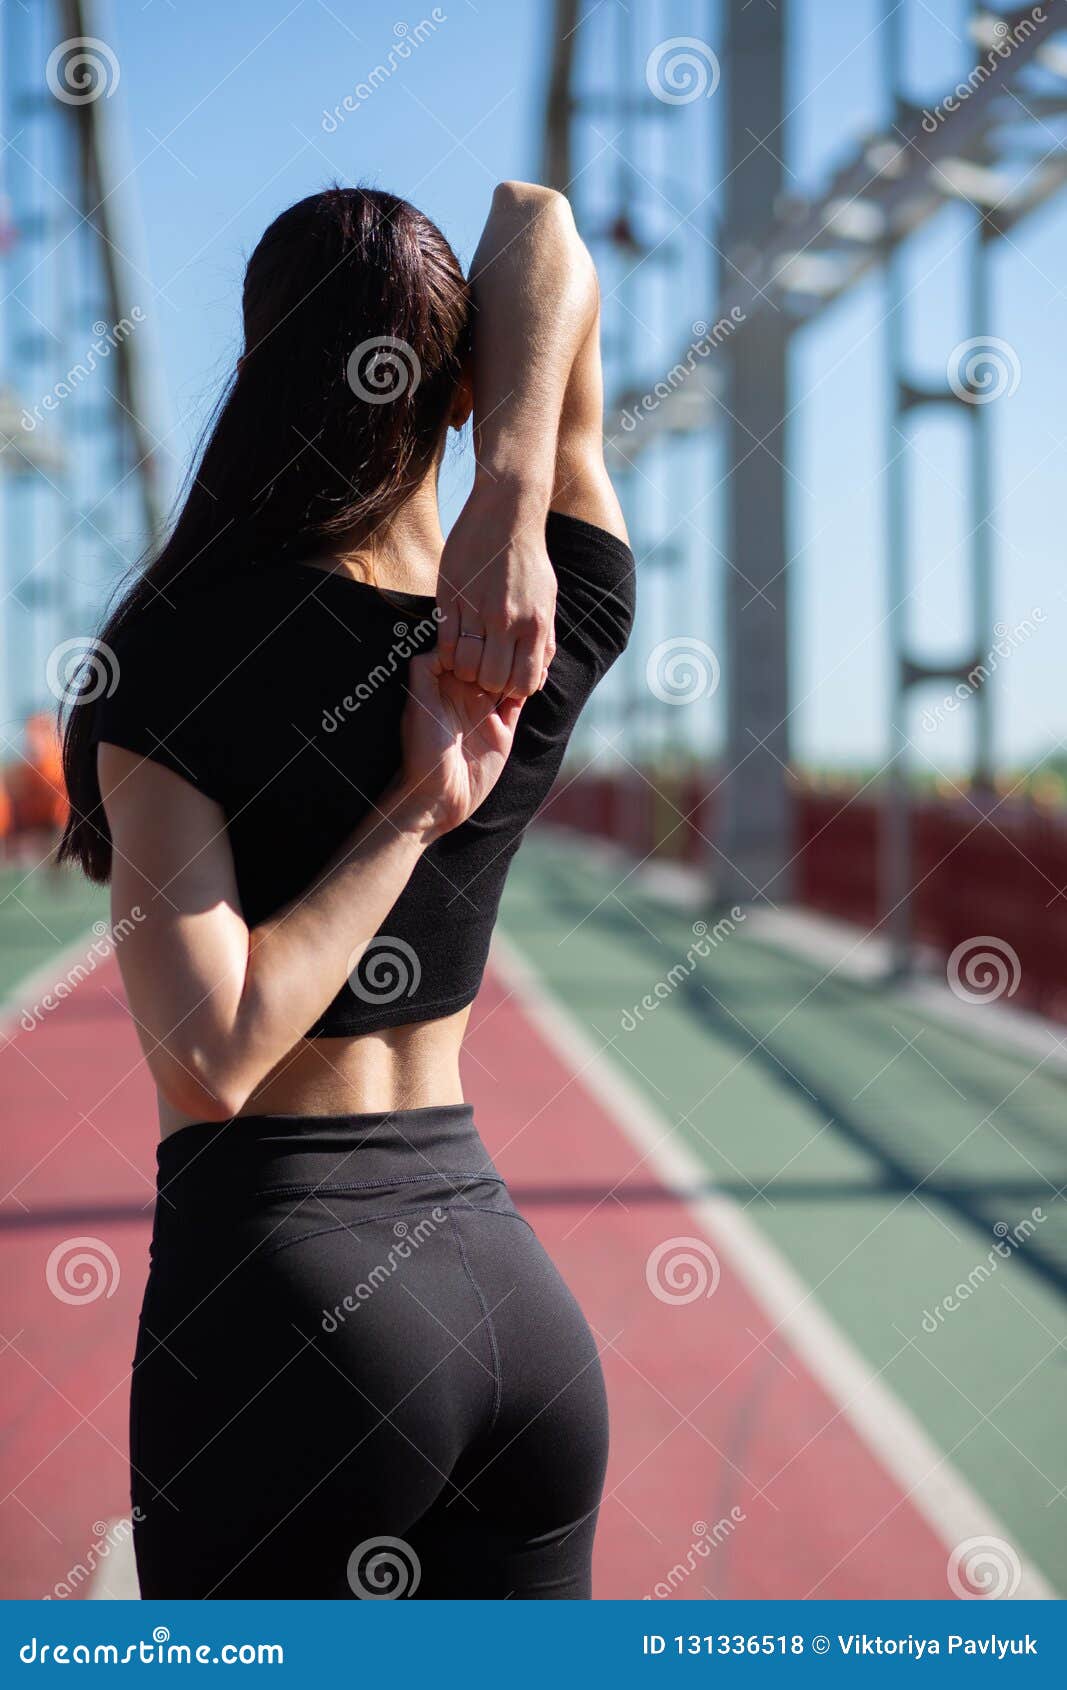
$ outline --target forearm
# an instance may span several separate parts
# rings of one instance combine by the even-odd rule
[[[557,432],[571,368],[597,312],[597,285],[593,264],[579,236],[567,200],[553,191],[520,183],[504,183],[495,191],[492,208],[472,265],[471,277],[475,311],[473,384],[477,491],[523,498],[547,511],[554,479]]]
[[[555,577],[545,546],[545,520],[552,499],[561,413],[574,361],[598,313],[596,274],[563,195],[522,183],[503,183],[498,190],[470,272],[474,306],[473,377],[476,470],[473,490],[448,538],[441,561],[438,596],[443,613],[436,646],[444,667],[490,694],[527,698],[542,685],[554,653]]]
[[[260,1079],[302,1038],[351,977],[364,950],[377,933],[405,887],[433,835],[427,823],[405,793],[383,799],[381,807],[352,837],[304,895],[259,925],[251,934],[245,984],[235,1026],[235,1049],[246,1052]]]

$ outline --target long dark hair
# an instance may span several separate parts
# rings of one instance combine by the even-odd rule
[[[155,559],[138,572],[109,615],[98,638],[110,648],[152,605],[256,560],[303,556],[332,536],[347,534],[358,545],[406,500],[426,475],[442,444],[469,345],[471,301],[456,255],[437,227],[413,206],[390,193],[336,186],[300,201],[279,216],[264,233],[247,266],[243,290],[244,354],[219,403],[172,531]],[[64,773],[70,809],[58,859],[78,862],[91,880],[107,881],[111,866],[111,839],[101,802],[92,735],[92,707],[75,698],[62,723]]]

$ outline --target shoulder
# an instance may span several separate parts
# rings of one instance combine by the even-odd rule
[[[627,646],[635,614],[635,559],[628,542],[618,534],[584,518],[553,508],[546,521],[546,547],[557,578],[557,637],[561,647],[571,650],[591,664],[597,675],[602,674]]]
[[[612,530],[586,518],[553,508],[546,519],[546,548],[557,575],[561,597],[576,593],[586,597],[590,591],[614,591],[632,600],[636,567],[634,555],[627,540]]]
[[[624,532],[620,533],[584,515],[579,516],[553,506],[546,519],[546,548],[557,572],[609,584],[620,578],[632,580],[635,566],[634,556]]]
[[[214,791],[212,748],[220,715],[225,712],[226,684],[236,659],[234,587],[226,586],[182,591],[179,586],[156,591],[146,603],[141,597],[97,643],[91,660],[95,684],[83,707],[92,710],[92,739],[161,764],[203,790]]]
[[[119,684],[126,669],[130,678],[150,680],[160,689],[179,689],[186,684],[202,688],[215,671],[221,671],[259,643],[267,632],[283,621],[292,590],[281,567],[260,569],[242,568],[208,583],[176,583],[156,592],[123,619],[109,640]]]

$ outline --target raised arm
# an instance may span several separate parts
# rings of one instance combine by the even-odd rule
[[[551,509],[586,521],[628,543],[628,536],[622,510],[605,463],[603,433],[603,383],[600,349],[599,304],[591,325],[573,363],[564,398],[557,437]]]
[[[557,442],[572,373],[596,323],[598,294],[594,267],[563,195],[533,185],[509,182],[499,186],[470,271],[475,309],[473,380],[476,472],[473,490],[444,547],[439,594],[445,617],[437,643],[443,662],[460,676],[496,694],[526,696],[539,687],[552,656],[555,579],[544,547],[544,522],[557,485]]]

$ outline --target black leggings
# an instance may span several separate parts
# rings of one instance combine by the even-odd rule
[[[131,1449],[134,1538],[142,1595],[149,1598],[589,1598],[592,1541],[606,1460],[606,1403],[597,1351],[583,1316],[489,1159],[465,1105],[377,1115],[320,1118],[258,1117],[182,1129],[162,1142],[151,1263],[132,1374]]]

